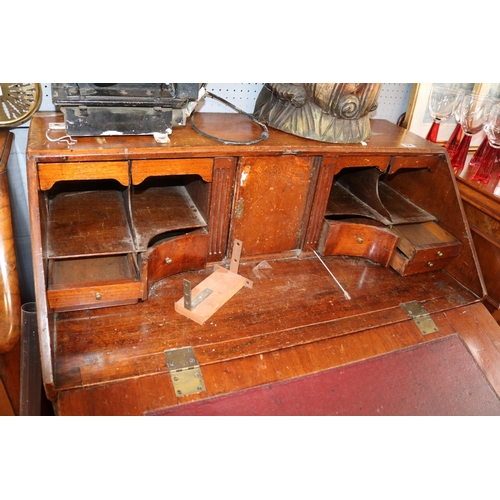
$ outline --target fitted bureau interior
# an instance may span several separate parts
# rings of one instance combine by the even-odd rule
[[[376,167],[343,169],[335,178],[330,192],[326,214],[326,218],[345,217],[345,216],[366,217],[378,221],[387,226],[392,225],[435,220],[435,217],[423,210],[393,189],[384,182],[382,175]]]
[[[345,168],[335,175],[329,195],[325,217],[318,247],[322,255],[346,255],[367,258],[386,267],[390,266],[399,273],[403,275],[425,272],[442,268],[453,258],[459,254],[462,245],[460,241],[439,225],[437,216],[425,210],[390,185],[391,174],[380,170],[377,166]],[[406,178],[406,184],[411,185],[413,175],[429,175],[429,183],[434,177],[432,173],[436,170],[416,164],[413,168],[396,169],[394,176]],[[407,168],[412,163],[406,162]]]
[[[155,248],[182,237],[195,230],[207,227],[210,184],[194,174],[147,176],[136,184],[131,183],[126,185],[115,179],[83,180],[65,180],[56,182],[48,189],[41,193],[47,215],[44,253],[48,277],[47,290],[50,307],[56,310],[69,310],[135,302],[147,296],[147,270],[144,266],[145,256],[149,256]],[[164,270],[164,275],[176,268],[175,264]],[[201,266],[198,258],[195,267]],[[189,262],[184,266],[189,268]]]
[[[133,303],[147,298],[149,287],[162,278],[183,271],[204,268],[207,262],[209,232],[208,226],[211,178],[204,162],[201,174],[187,173],[158,175],[171,167],[170,162],[139,164],[137,171],[132,168],[125,184],[123,174],[113,179],[83,179],[59,180],[42,192],[47,214],[45,247],[48,305],[55,310],[70,310]],[[349,166],[340,170],[334,177],[329,194],[317,250],[323,255],[341,255],[366,258],[386,267],[391,267],[403,276],[443,268],[460,253],[461,242],[441,226],[436,215],[424,209],[409,196],[400,192],[400,185],[390,179],[397,177],[406,179],[403,185],[411,185],[413,176],[424,173],[434,178],[433,170],[417,164],[417,168],[399,168],[394,175],[375,166],[361,167]],[[190,171],[183,163],[182,171]],[[195,161],[193,169],[200,167]]]

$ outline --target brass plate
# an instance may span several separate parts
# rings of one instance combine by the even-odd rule
[[[185,347],[164,351],[167,363],[177,397],[181,397],[202,392],[206,390],[202,374],[197,360],[192,347]]]

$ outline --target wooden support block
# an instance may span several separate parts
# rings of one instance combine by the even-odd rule
[[[203,325],[209,318],[244,286],[251,286],[251,281],[220,266],[216,271],[204,280],[192,290],[192,299],[195,300],[197,296],[206,289],[212,290],[211,294],[195,307],[191,311],[184,307],[184,298],[179,299],[175,304],[175,310],[196,322]]]

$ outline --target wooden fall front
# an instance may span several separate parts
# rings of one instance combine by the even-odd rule
[[[481,302],[486,293],[457,188],[445,150],[387,121],[373,120],[369,144],[327,144],[272,130],[267,140],[250,146],[224,145],[199,135],[188,126],[175,129],[169,144],[158,144],[149,136],[117,137],[79,137],[75,144],[50,142],[45,136],[51,122],[63,121],[60,113],[37,113],[32,120],[28,142],[28,182],[37,307],[44,383],[57,415],[141,415],[155,410],[325,370],[458,332],[478,362],[489,356],[482,366],[495,390],[500,393],[500,355],[494,345],[500,338],[500,329]],[[242,243],[237,273],[254,286],[241,288],[200,325],[173,307],[183,296],[187,280],[194,288],[221,267],[228,268],[235,242]],[[233,141],[249,141],[261,135],[258,126],[237,114],[198,114],[197,126],[211,135]]]

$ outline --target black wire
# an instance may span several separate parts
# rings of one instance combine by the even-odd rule
[[[252,115],[247,113],[219,96],[215,95],[208,91],[206,91],[205,96],[207,96],[217,100],[227,105],[236,111],[246,116],[255,123],[262,127],[263,131],[259,139],[247,142],[231,141],[212,136],[202,131],[196,126],[194,122],[195,108],[192,112],[190,118],[190,122],[192,127],[196,132],[205,137],[227,145],[250,145],[255,144],[264,140],[269,137],[269,133],[266,125],[255,119]]]

